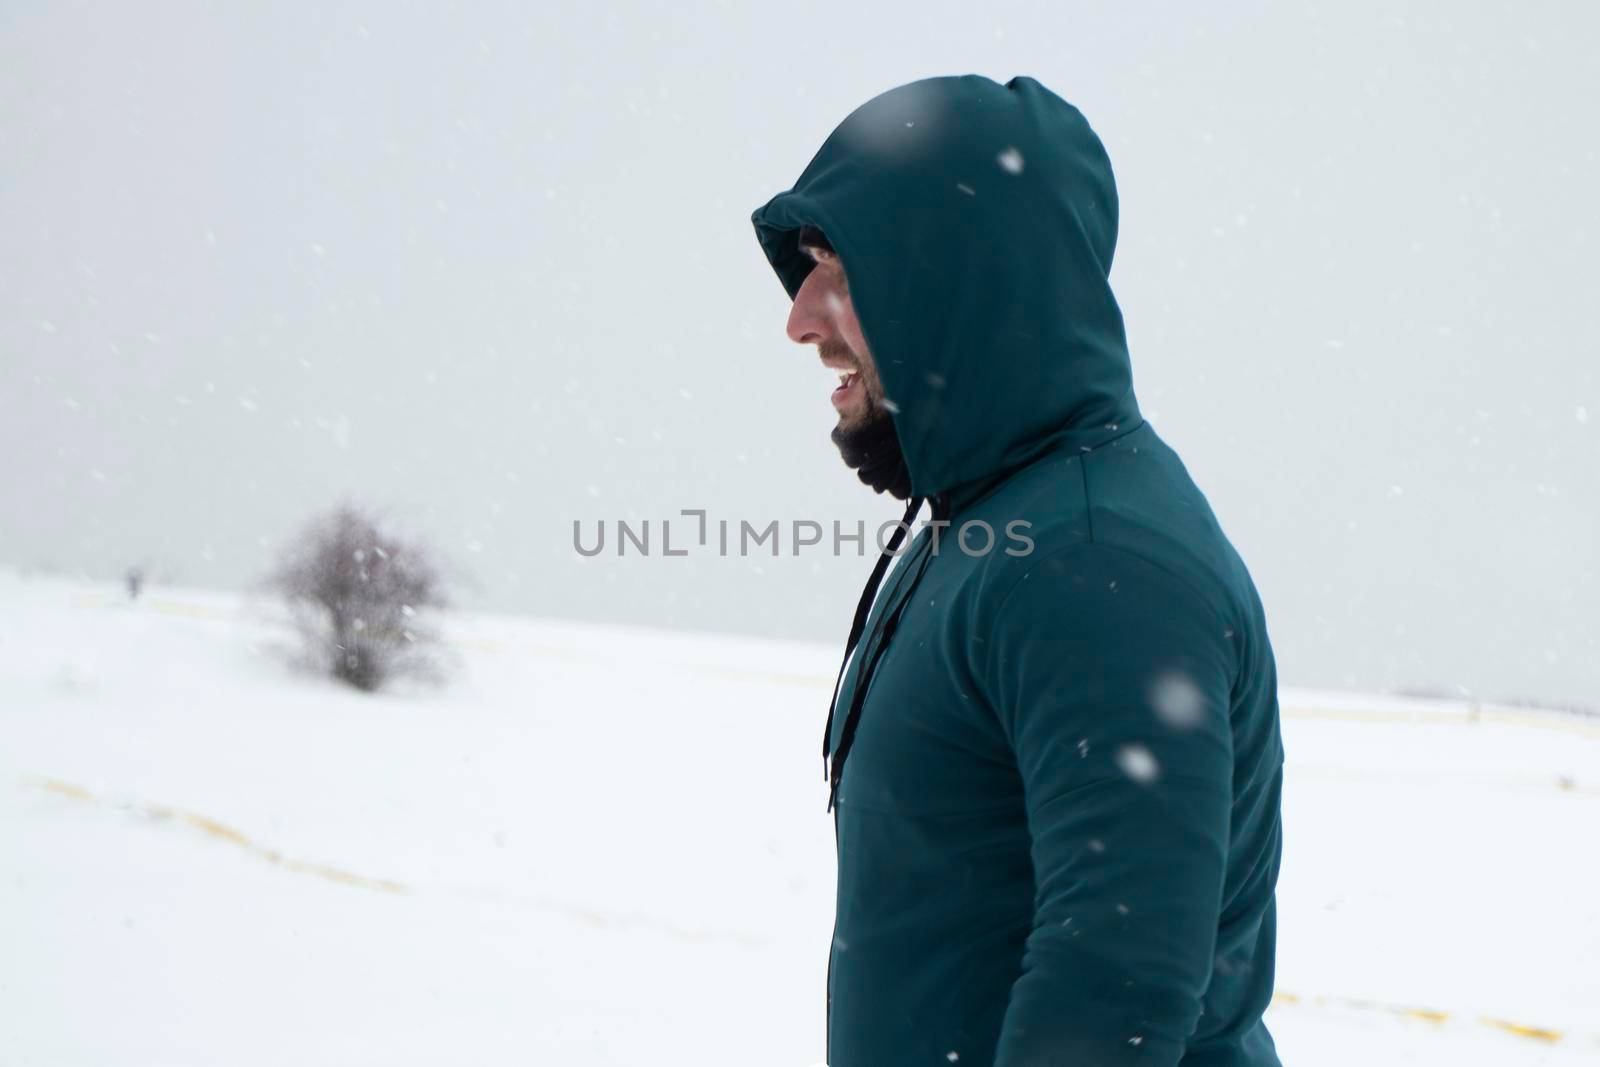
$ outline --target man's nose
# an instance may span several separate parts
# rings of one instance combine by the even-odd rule
[[[794,300],[787,324],[787,335],[793,341],[801,344],[818,343],[833,337],[834,326],[828,309],[820,271],[813,270],[804,281]]]

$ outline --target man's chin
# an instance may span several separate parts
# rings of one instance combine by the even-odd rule
[[[842,437],[848,437],[856,434],[866,427],[871,420],[866,413],[858,413],[840,416],[832,433],[836,443]]]
[[[852,446],[872,446],[881,442],[892,423],[885,411],[869,408],[862,411],[841,415],[831,433],[831,438],[835,444],[847,450]]]
[[[893,423],[885,411],[878,409],[849,420],[843,416],[830,435],[846,464],[856,471],[861,480],[875,490],[903,499],[909,497],[909,474],[906,469]]]

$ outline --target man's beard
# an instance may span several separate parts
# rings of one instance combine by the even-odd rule
[[[861,481],[877,492],[887,492],[896,499],[908,499],[911,494],[910,477],[892,420],[887,411],[876,407],[864,422],[849,429],[837,425],[830,435],[846,464],[856,470]]]

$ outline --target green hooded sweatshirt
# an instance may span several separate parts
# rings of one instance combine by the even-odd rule
[[[824,751],[833,753],[838,884],[828,986],[828,1062],[834,1067],[1097,1067],[1114,1064],[1257,1067],[1279,1063],[1261,1015],[1272,997],[1282,758],[1274,662],[1261,603],[1249,573],[1180,459],[1137,409],[1122,318],[1108,281],[1117,231],[1118,200],[1107,153],[1081,113],[1033,79],[927,78],[888,91],[855,110],[833,132],[794,184],[752,214],[759,243],[792,299],[813,263],[796,245],[801,227],[819,227],[838,254],[863,335],[877,367],[917,498],[930,501],[934,517],[908,542],[880,596],[864,595]]]

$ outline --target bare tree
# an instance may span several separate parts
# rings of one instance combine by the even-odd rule
[[[347,502],[309,523],[291,543],[267,584],[285,598],[299,626],[308,652],[336,677],[364,691],[375,691],[398,674],[432,674],[438,665],[428,651],[437,636],[427,629],[426,612],[448,607],[439,562],[420,545],[402,541],[361,508]]]

